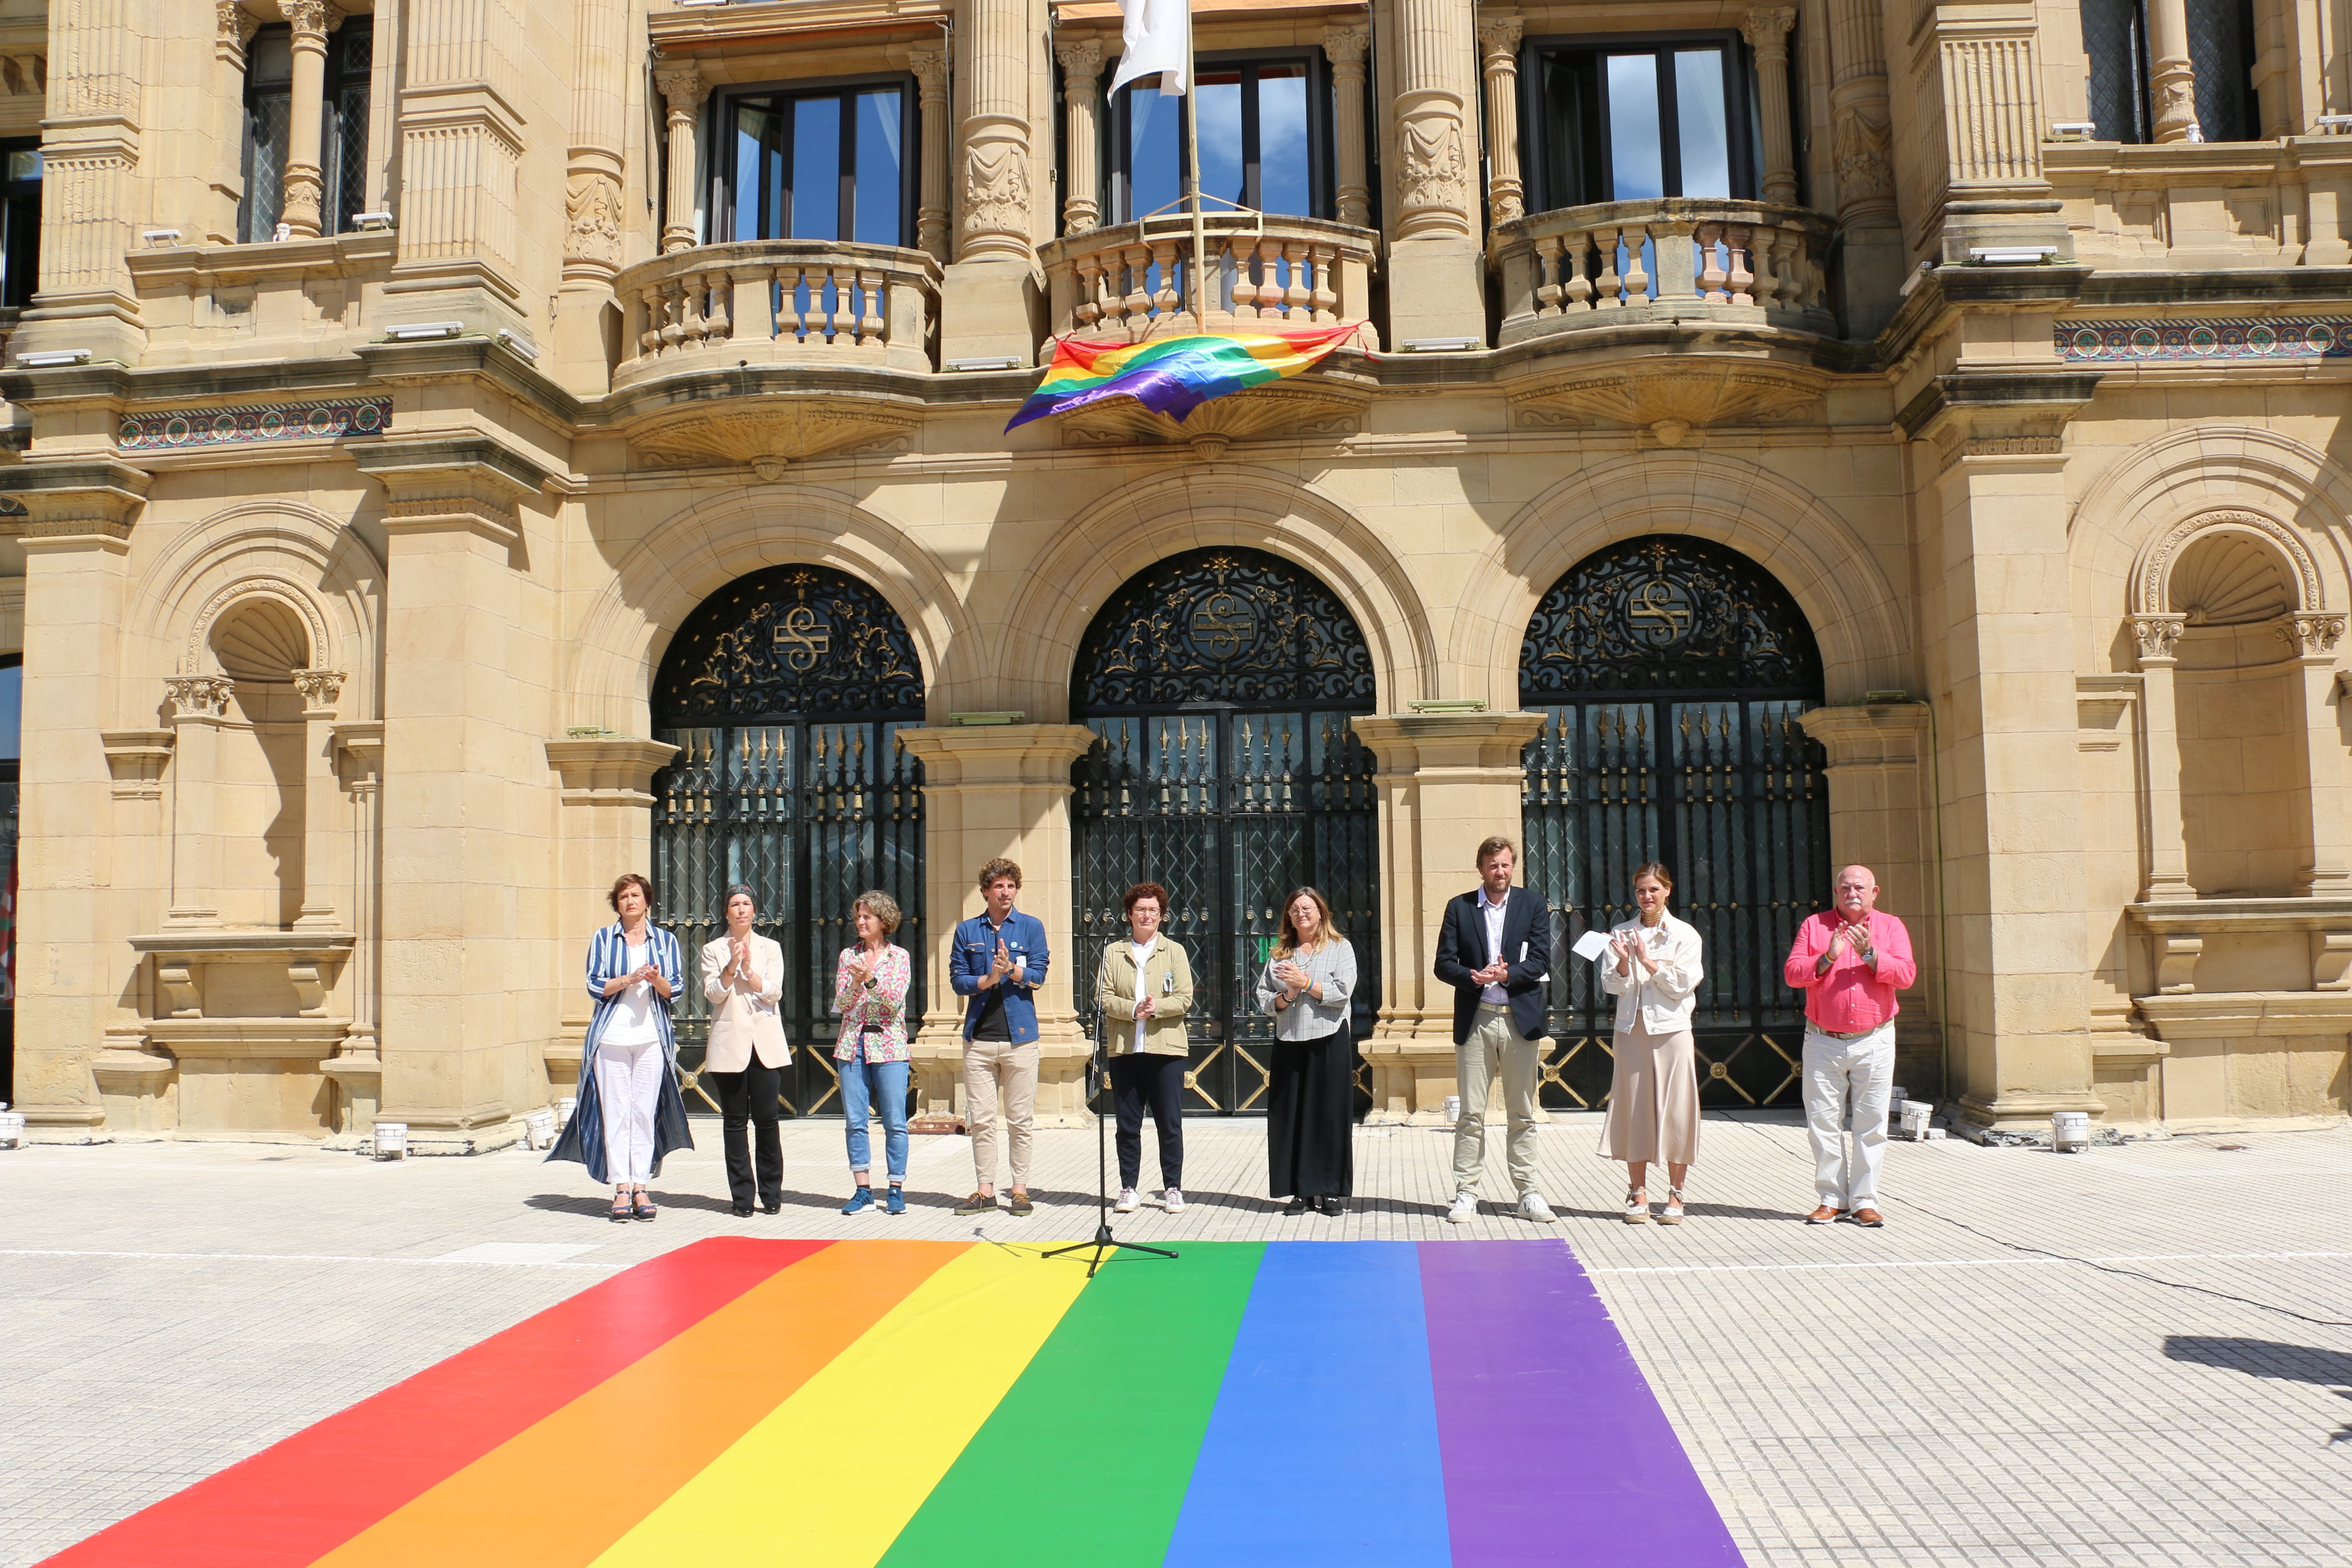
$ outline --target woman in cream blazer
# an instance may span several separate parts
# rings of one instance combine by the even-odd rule
[[[1098,972],[1097,996],[1115,1100],[1121,1191],[1114,1211],[1131,1214],[1138,1205],[1141,1121],[1147,1103],[1150,1109],[1159,1147],[1163,1205],[1169,1213],[1181,1212],[1181,1095],[1190,1047],[1184,1018],[1192,998],[1193,980],[1185,949],[1159,931],[1169,898],[1164,888],[1147,881],[1128,889],[1123,899],[1131,935],[1109,944]]]
[[[706,944],[699,955],[703,990],[711,1005],[703,1075],[719,1092],[726,1163],[734,1215],[750,1215],[755,1197],[768,1215],[779,1214],[782,1206],[782,1163],[779,1121],[782,1069],[791,1062],[791,1051],[777,1011],[785,973],[780,943],[753,931],[757,903],[748,886],[730,888],[726,902],[727,934]],[[747,1135],[747,1122],[757,1126],[756,1189],[754,1163]]]
[[[1666,911],[1673,879],[1664,865],[1652,861],[1635,870],[1633,887],[1639,917],[1613,927],[1609,947],[1597,957],[1603,991],[1617,997],[1612,1090],[1600,1152],[1627,1163],[1629,1188],[1624,1216],[1627,1224],[1645,1224],[1650,1218],[1644,1185],[1646,1164],[1654,1160],[1668,1164],[1670,1196],[1658,1223],[1680,1224],[1684,1217],[1684,1182],[1699,1146],[1700,1110],[1692,1024],[1696,990],[1703,976],[1703,940],[1696,930]]]

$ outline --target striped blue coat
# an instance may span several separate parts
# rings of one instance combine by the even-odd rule
[[[621,923],[616,921],[592,937],[586,962],[585,984],[597,1005],[585,1036],[575,1110],[547,1159],[583,1163],[591,1177],[601,1184],[608,1181],[603,1123],[593,1067],[600,1037],[619,1003],[618,995],[604,995],[605,982],[628,973],[627,944]],[[677,1149],[694,1147],[675,1069],[676,1047],[671,1018],[672,1005],[656,995],[653,1015],[669,1070],[663,1073],[656,1115],[653,1173],[658,1175],[663,1157]],[[648,958],[669,982],[674,998],[686,984],[680,944],[673,933],[649,922],[646,931]]]

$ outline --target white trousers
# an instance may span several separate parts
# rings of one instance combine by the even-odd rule
[[[655,1149],[655,1123],[662,1075],[667,1068],[667,1056],[657,1039],[640,1046],[599,1044],[594,1067],[605,1145],[608,1180],[615,1184],[649,1181]]]
[[[1891,1021],[1867,1035],[1851,1041],[1831,1038],[1808,1026],[1803,1038],[1801,1059],[1804,1109],[1816,1166],[1816,1186],[1821,1203],[1841,1210],[1877,1206],[1877,1179],[1885,1144],[1895,1055],[1895,1027]]]

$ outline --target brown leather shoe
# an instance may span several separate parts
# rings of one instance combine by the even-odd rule
[[[1804,1216],[1804,1222],[1810,1225],[1825,1225],[1832,1223],[1843,1217],[1846,1211],[1823,1204]]]
[[[1864,1206],[1852,1212],[1851,1222],[1864,1228],[1880,1228],[1885,1223],[1883,1215],[1874,1208]]]

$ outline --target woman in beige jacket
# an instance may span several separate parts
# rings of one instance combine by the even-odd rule
[[[728,931],[701,949],[700,966],[704,994],[711,1005],[703,1076],[718,1089],[722,1114],[726,1166],[734,1215],[750,1215],[755,1196],[768,1215],[779,1214],[782,1206],[782,1162],[779,1123],[782,1070],[792,1058],[778,1009],[784,976],[783,954],[778,942],[753,931],[757,904],[749,886],[730,888],[725,908]],[[747,1141],[747,1122],[757,1126],[756,1195],[752,1153]]]
[[[1184,1017],[1193,996],[1193,979],[1185,949],[1159,931],[1169,900],[1165,888],[1146,881],[1129,888],[1123,899],[1131,937],[1112,942],[1104,954],[1098,975],[1097,995],[1115,1099],[1121,1191],[1114,1212],[1131,1213],[1137,1208],[1142,1115],[1148,1103],[1156,1130],[1165,1210],[1181,1212],[1181,1096],[1190,1047]]]
[[[1639,917],[1613,927],[1609,946],[1597,958],[1603,991],[1617,997],[1612,1090],[1600,1152],[1627,1163],[1626,1223],[1645,1224],[1650,1217],[1644,1183],[1648,1162],[1666,1163],[1671,1194],[1658,1223],[1677,1224],[1684,1220],[1684,1184],[1699,1142],[1700,1108],[1692,1021],[1696,991],[1703,976],[1703,939],[1695,928],[1666,911],[1673,881],[1664,865],[1653,861],[1637,868],[1632,885]]]

